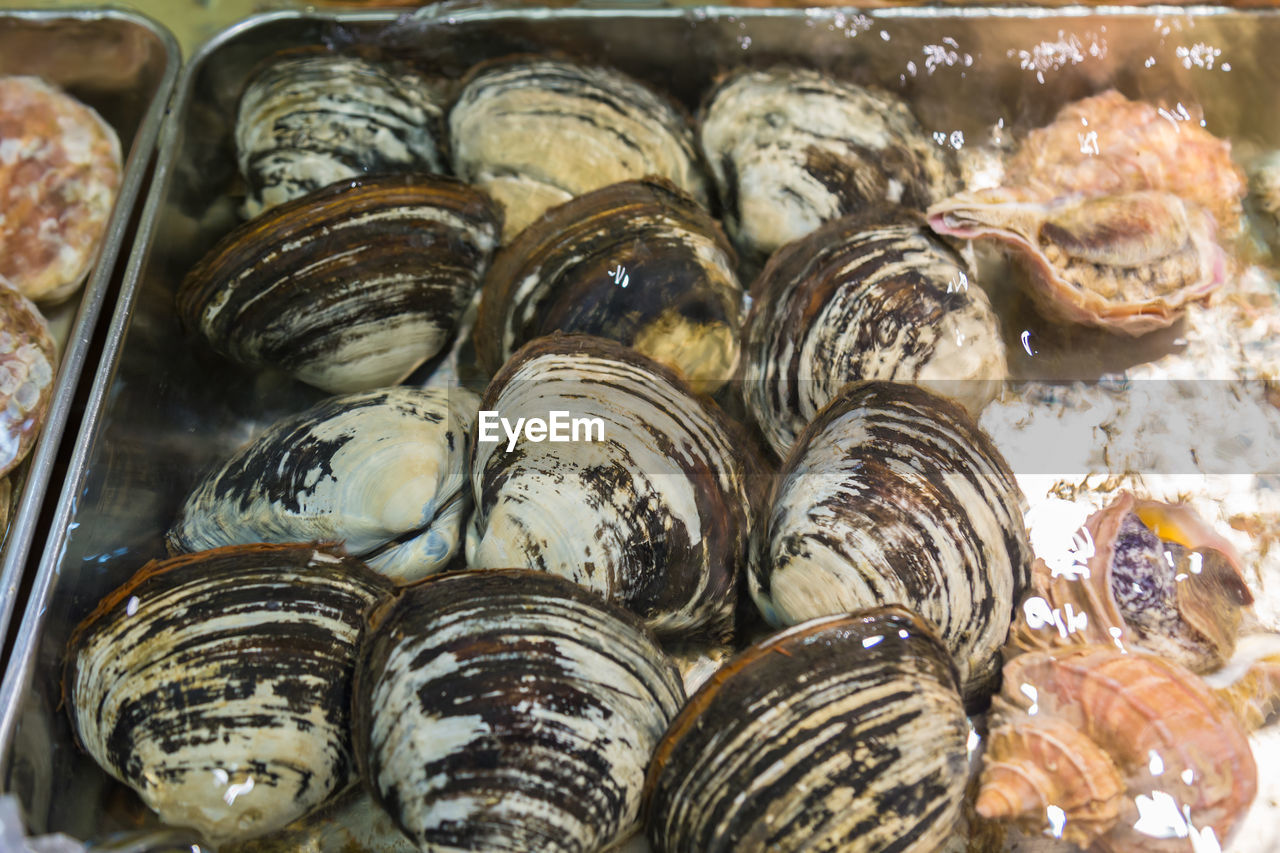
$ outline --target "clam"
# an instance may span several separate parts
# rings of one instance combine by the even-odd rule
[[[452,179],[415,175],[388,175],[343,181],[277,207],[235,229],[208,252],[184,280],[177,296],[178,310],[187,328],[202,335],[217,352],[244,366],[275,367],[315,387],[337,394],[395,385],[447,345],[488,264],[500,227],[500,212],[483,192]]]
[[[63,301],[83,284],[99,251],[122,179],[121,146],[115,131],[96,112],[58,89],[34,77],[0,76],[0,282],[7,282],[29,298],[43,303]]]
[[[596,188],[653,175],[669,179],[705,206],[706,189],[686,116],[674,101],[615,69],[548,57],[517,56],[479,65],[469,74],[449,116],[453,172],[460,177],[483,187],[505,207],[504,241],[513,237],[550,208]]]
[[[473,448],[471,471],[475,508],[466,539],[467,565],[476,568],[524,566],[562,575],[630,608],[664,638],[722,637],[729,631],[746,544],[751,502],[748,489],[754,470],[738,431],[709,399],[698,397],[668,368],[616,343],[584,335],[560,335],[535,340],[516,353],[486,390]],[[508,424],[500,430],[495,421],[499,414]]]
[[[1112,646],[1085,645],[1022,654],[1005,665],[1003,689],[993,703],[976,807],[984,818],[1012,822],[1028,831],[1048,834],[1089,849],[1117,853],[1167,853],[1208,849],[1205,844],[1224,844],[1255,796],[1258,775],[1245,731],[1230,709],[1195,674],[1173,662],[1146,653],[1121,651]]]
[[[256,545],[222,548],[148,564],[124,585],[105,598],[71,635],[64,678],[64,696],[77,740],[108,773],[133,788],[166,824],[194,827],[215,843],[246,839],[276,830],[310,811],[353,780],[354,763],[349,736],[350,683],[363,611],[389,591],[390,584],[355,560],[322,549],[298,545]]]
[[[711,392],[733,374],[738,358],[738,332],[744,294],[734,271],[735,257],[716,221],[689,196],[664,179],[650,178],[594,190],[550,210],[497,253],[485,282],[475,330],[476,353],[482,366],[491,376],[523,343],[554,331],[580,332],[614,339],[679,370],[690,381]]]
[[[1015,608],[1028,582],[1030,551],[1021,511],[1022,498],[1009,467],[990,440],[959,405],[913,385],[864,381],[848,386],[802,433],[776,480],[766,523],[757,527],[748,582],[757,606],[772,625],[789,625],[822,615],[891,603],[905,605],[932,622],[955,659],[966,700],[977,703],[990,691],[999,674],[1000,655]]]
[[[303,412],[277,422],[199,482],[188,496],[165,540],[172,551],[197,551],[224,545],[263,542],[334,541],[376,570],[398,582],[417,579],[444,566],[459,551],[462,525],[471,500],[467,487],[467,450],[479,399],[466,389],[420,389],[402,386],[327,399]]]
[[[0,408],[0,477],[12,471],[29,453],[39,436],[52,400],[55,375],[58,358],[56,346],[44,317],[33,303],[0,277]]]
[[[1032,585],[1015,625],[1010,640],[1024,648],[1042,648],[1063,644],[1115,644],[1122,648],[1136,648],[1166,657],[1200,674],[1217,670],[1233,655],[1244,609],[1253,602],[1233,547],[1187,506],[1137,499],[1126,491],[1104,509],[1091,515],[1074,538],[1080,549],[1037,559],[1032,570]]]
[[[745,327],[743,393],[747,407],[776,453],[784,457],[800,431],[850,381],[865,379],[915,382],[959,401],[975,416],[997,391],[1008,370],[998,322],[985,292],[971,281],[959,256],[928,231],[919,215],[904,208],[872,211],[834,220],[775,252],[752,288],[752,307]]]
[[[1226,279],[1227,258],[1220,244],[1239,233],[1245,182],[1242,172],[1231,160],[1229,143],[1214,137],[1192,120],[1180,121],[1170,113],[1112,90],[1065,106],[1050,125],[1032,132],[1009,163],[1003,186],[961,193],[929,207],[929,223],[940,233],[966,238],[991,238],[1010,250],[1029,268],[1033,295],[1049,317],[1136,336],[1172,325],[1190,304],[1206,300]]]
[[[649,840],[658,853],[729,853],[854,850],[923,853],[940,848],[960,814],[968,772],[968,727],[952,660],[932,629],[915,615],[896,606],[814,619],[778,633],[746,649],[720,669],[689,701],[662,738],[649,769],[647,819]]]
[[[373,613],[362,644],[356,679],[355,734],[363,776],[403,831],[424,850],[547,851],[594,851],[624,838],[638,822],[645,773],[653,748],[684,700],[679,677],[652,636],[634,615],[563,579],[536,572],[496,570],[442,574],[406,589]]]
[[[848,214],[895,204],[921,209],[955,191],[955,169],[946,152],[925,133],[906,103],[890,93],[862,87],[812,70],[781,66],[763,70],[738,70],[720,81],[707,97],[699,125],[699,140],[722,204],[727,232],[746,257],[761,260],[783,245],[807,235],[823,223]]]
[[[434,81],[404,66],[318,49],[293,49],[269,58],[248,82],[239,102],[235,131],[237,162],[249,189],[244,209],[248,217],[343,179],[383,172],[444,172],[444,91]]]

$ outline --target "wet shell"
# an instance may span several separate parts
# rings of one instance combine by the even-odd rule
[[[930,234],[917,214],[898,208],[841,218],[775,252],[752,288],[752,308],[745,329],[743,391],[747,406],[776,453],[784,458],[801,429],[851,380],[878,379],[915,382],[962,403],[975,416],[995,394],[1008,371],[998,323],[985,292],[970,280],[958,255]]]
[[[939,849],[960,814],[968,771],[967,750],[968,727],[951,659],[932,630],[910,612],[893,607],[814,619],[775,635],[747,649],[720,669],[689,701],[664,735],[649,771],[648,835],[658,853],[729,853],[850,850],[925,853]]]
[[[40,435],[52,398],[58,355],[46,321],[35,305],[0,277],[0,408],[0,477],[14,469],[28,454]]]
[[[515,425],[518,418],[547,418],[560,411],[564,441],[531,442],[528,431],[511,443],[500,426],[479,421],[471,468],[476,510],[469,526],[466,547],[468,565],[475,568],[525,566],[565,576],[633,610],[661,635],[683,637],[702,632],[717,637],[727,634],[745,553],[750,503],[748,488],[750,470],[740,435],[711,401],[695,396],[669,369],[616,343],[588,336],[566,335],[537,339],[518,352],[487,388],[481,406]],[[581,431],[569,427],[575,419],[598,419],[596,428],[584,420]]]
[[[896,203],[921,209],[955,190],[954,167],[945,154],[923,131],[907,104],[891,94],[857,86],[808,69],[778,67],[767,70],[744,70],[727,77],[710,93],[700,121],[700,143],[720,197],[729,235],[745,256],[762,260],[780,246],[807,235],[823,223],[844,215]]]
[[[363,774],[402,829],[424,849],[504,851],[595,851],[625,837],[638,822],[645,771],[653,749],[684,699],[678,675],[650,634],[633,615],[560,578],[525,570],[447,573],[401,592],[395,601],[377,611],[363,640],[356,682],[356,736]]]
[[[249,217],[342,179],[383,172],[443,172],[445,160],[440,140],[444,140],[444,94],[433,81],[405,67],[319,50],[289,51],[273,58],[250,80],[240,100],[235,131],[238,165],[250,190],[244,208]]]
[[[708,198],[687,119],[674,102],[616,70],[551,58],[516,57],[480,65],[468,78],[449,116],[453,170],[459,177],[482,186],[505,206],[504,242],[511,239],[545,211],[580,194],[618,182],[654,175],[668,179],[705,205]]]
[[[185,278],[177,297],[179,313],[187,327],[203,336],[216,351],[246,367],[275,367],[330,393],[345,393],[393,385],[444,348],[453,335],[460,316],[480,282],[496,243],[501,218],[494,202],[474,188],[447,178],[391,175],[344,181],[277,207],[237,228],[210,251]]]
[[[993,704],[976,808],[984,818],[1012,821],[1028,831],[1047,834],[1106,853],[1169,853],[1201,849],[1188,836],[1224,843],[1256,794],[1256,769],[1245,731],[1227,706],[1193,673],[1169,661],[1148,654],[1122,652],[1113,646],[1082,646],[1020,655],[1005,667],[1003,689]]]
[[[349,739],[350,684],[363,612],[391,586],[355,560],[305,546],[257,545],[219,549],[148,564],[130,581],[106,598],[72,635],[64,678],[65,699],[78,741],[108,773],[131,786],[166,823],[194,827],[216,842],[249,838],[278,829],[312,809],[352,781],[354,766]]]
[[[416,579],[442,568],[459,550],[462,524],[471,505],[467,481],[468,448],[479,398],[465,389],[424,389],[397,387],[328,399],[299,414],[276,423],[197,484],[185,502],[166,540],[172,551],[193,551],[231,544],[264,542],[337,541],[349,552],[398,583]]]
[[[0,77],[0,282],[6,281],[32,300],[55,303],[71,295],[86,279],[106,230],[122,178],[121,147],[115,132],[96,112],[48,84],[34,77]]]
[[[1007,465],[991,441],[960,406],[913,385],[866,381],[849,386],[800,436],[775,485],[767,524],[758,530],[748,588],[764,616],[774,625],[793,624],[822,615],[893,603],[910,607],[934,624],[956,661],[966,699],[974,702],[992,689],[1014,609],[1029,581],[1030,549],[1021,514],[1022,497]]]
[[[1219,669],[1234,652],[1244,608],[1253,602],[1233,547],[1188,507],[1138,499],[1124,492],[1106,508],[1091,515],[1075,538],[1080,550],[1036,559],[1032,572],[1032,587],[1012,631],[1011,641],[1026,649],[1063,644],[1118,644],[1123,648],[1137,648],[1166,657],[1200,674]]]
[[[475,334],[477,352],[482,368],[492,375],[517,349],[532,339],[555,331],[580,332],[617,340],[675,368],[700,387],[712,391],[732,375],[738,359],[738,332],[744,294],[734,271],[734,254],[717,223],[690,197],[663,179],[619,183],[587,194],[552,209],[497,254],[484,285]]]

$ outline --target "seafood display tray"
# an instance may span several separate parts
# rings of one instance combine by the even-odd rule
[[[37,76],[62,88],[100,114],[119,137],[125,163],[119,193],[94,266],[85,284],[69,299],[51,308],[41,306],[59,347],[60,356],[51,405],[38,444],[14,473],[13,511],[0,555],[0,642],[6,637],[23,577],[38,536],[40,515],[55,467],[61,439],[74,408],[73,399],[91,349],[91,343],[102,308],[107,301],[118,258],[127,238],[131,217],[146,180],[166,106],[180,67],[179,47],[167,30],[141,15],[119,10],[0,11],[0,74]]]
[[[606,63],[671,93],[693,113],[718,74],[742,65],[794,61],[903,94],[937,144],[961,150],[1047,123],[1063,104],[1115,85],[1131,97],[1170,104],[1170,121],[1182,120],[1182,104],[1203,108],[1207,128],[1247,150],[1280,149],[1280,113],[1259,108],[1280,71],[1280,13],[1210,7],[812,10],[703,7],[682,9],[430,9],[416,13],[272,13],[247,20],[216,37],[187,65],[179,82],[134,248],[21,628],[20,638],[0,692],[0,763],[4,792],[17,795],[33,832],[62,831],[85,839],[151,820],[134,796],[107,776],[74,745],[63,707],[59,678],[68,634],[99,600],[152,558],[164,556],[164,534],[196,478],[274,421],[327,396],[279,373],[241,370],[193,344],[174,313],[174,293],[187,270],[238,221],[244,191],[237,174],[233,133],[238,96],[252,71],[276,50],[313,45],[373,51],[458,77],[477,62],[519,52],[566,54]],[[1099,377],[1098,364],[1144,360],[1132,341],[1106,341],[1106,354],[1061,348],[1051,360],[1030,361],[1033,348],[1012,329],[1011,370],[1016,378],[1061,378],[1075,368]]]

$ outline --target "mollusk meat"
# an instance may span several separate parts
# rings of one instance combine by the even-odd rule
[[[848,214],[898,203],[921,210],[956,190],[955,170],[946,153],[922,129],[906,103],[892,94],[858,86],[811,70],[777,66],[766,70],[744,70],[724,78],[709,95],[700,119],[700,143],[722,203],[727,232],[747,258],[762,259],[781,246],[813,231],[822,223]]]
[[[477,354],[482,367],[492,374],[525,342],[554,331],[579,332],[615,339],[675,368],[700,387],[712,391],[733,375],[738,358],[738,330],[744,294],[734,271],[734,253],[716,222],[690,197],[666,180],[654,178],[625,182],[587,193],[550,210],[497,253],[484,285],[475,332]]]
[[[674,101],[614,69],[551,58],[519,56],[482,64],[470,73],[449,116],[453,173],[484,188],[505,207],[504,243],[534,221],[547,209],[590,190],[651,175],[667,178],[705,205],[707,193],[687,119]]]
[[[454,333],[459,318],[478,286],[496,243],[501,219],[496,204],[479,190],[446,177],[386,175],[340,182],[280,206],[240,226],[210,250],[184,280],[177,297],[179,312],[188,328],[199,332],[216,351],[244,366],[273,366],[330,393],[346,393],[396,384],[445,347]]]
[[[1187,853],[1198,848],[1189,837],[1211,835],[1224,844],[1256,794],[1257,771],[1245,731],[1230,709],[1194,674],[1175,663],[1147,654],[1091,645],[1025,653],[1006,664],[1002,691],[994,702],[975,809],[986,819],[1014,822],[1027,831],[1045,833],[1104,853]]]
[[[216,843],[253,837],[285,826],[348,785],[354,777],[348,713],[358,634],[364,610],[390,591],[390,584],[353,559],[305,545],[257,545],[222,548],[148,564],[81,623],[70,640],[63,692],[77,739],[102,767],[135,790],[166,824],[194,827]]]
[[[940,848],[960,814],[968,772],[966,744],[969,731],[952,660],[932,629],[915,615],[896,606],[814,619],[764,639],[729,661],[688,701],[659,744],[649,771],[647,817],[649,839],[658,853],[733,853],[848,850],[929,853]]]
[[[264,542],[336,541],[376,570],[398,582],[417,579],[443,567],[459,550],[462,524],[471,503],[467,485],[467,454],[479,398],[465,389],[419,389],[403,386],[328,399],[297,415],[278,422],[201,481],[190,493],[166,539],[171,551],[196,551],[229,544]]]
[[[850,380],[877,379],[914,382],[961,402],[974,416],[993,398],[1008,371],[999,325],[985,292],[971,282],[958,255],[929,232],[919,215],[902,208],[860,214],[832,221],[774,253],[752,289],[752,308],[745,328],[743,393],[748,408],[776,453],[784,458],[799,432]]]
[[[405,67],[317,49],[299,49],[272,56],[248,83],[240,99],[235,131],[238,166],[250,189],[244,208],[249,217],[342,179],[381,172],[444,172],[444,97],[442,88],[429,79]]]
[[[52,400],[58,353],[46,320],[35,305],[0,276],[0,477],[14,469],[29,453],[40,434]]]
[[[527,566],[567,577],[635,611],[661,636],[687,638],[692,634],[727,636],[746,552],[752,466],[739,433],[711,400],[695,396],[671,370],[619,344],[585,335],[557,335],[535,340],[516,353],[486,390],[481,407],[511,422],[561,412],[561,441],[512,440],[478,425],[471,470],[476,509],[466,535],[467,564],[474,568]]]
[[[1022,496],[1008,467],[988,437],[959,405],[911,384],[864,382],[850,385],[806,427],[776,479],[768,522],[757,529],[748,581],[754,601],[771,625],[789,625],[818,616],[892,603],[909,607],[933,623],[956,660],[966,701],[978,702],[989,693],[999,675],[1000,655],[1016,605],[1029,581],[1030,551],[1021,511]]]
[[[656,743],[685,700],[678,674],[636,616],[561,578],[530,571],[493,570],[442,574],[406,589],[373,613],[362,645],[356,679],[356,742],[363,776],[405,833],[425,850],[545,851],[571,853],[599,850],[625,837],[638,822],[646,767]]]

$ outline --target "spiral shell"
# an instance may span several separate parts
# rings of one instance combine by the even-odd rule
[[[967,750],[968,727],[950,656],[930,628],[902,608],[888,607],[807,621],[755,644],[726,664],[690,699],[658,745],[649,773],[648,835],[658,853],[748,853],[752,851],[897,851],[921,853],[938,849],[959,816],[968,772]]]
[[[929,233],[919,215],[902,208],[869,212],[832,221],[774,253],[752,289],[752,307],[744,333],[744,397],[748,408],[776,453],[784,458],[800,431],[850,380],[877,379],[914,382],[961,402],[975,416],[994,396],[1008,371],[998,322],[985,292],[970,281],[959,256]]]
[[[1006,664],[1002,691],[993,704],[976,808],[984,818],[1011,821],[1032,832],[1045,832],[1076,844],[1109,853],[1169,853],[1196,850],[1188,836],[1210,834],[1224,843],[1256,794],[1256,769],[1246,734],[1230,709],[1193,673],[1170,661],[1142,653],[1125,653],[1112,646],[1089,645],[1027,653]]]
[[[474,333],[480,365],[491,375],[528,340],[556,331],[581,332],[617,340],[675,368],[700,387],[712,391],[733,374],[738,358],[738,332],[744,294],[734,271],[734,254],[718,225],[695,201],[666,180],[649,179],[616,184],[581,196],[551,210],[498,253],[486,279]]]
[[[925,134],[907,104],[891,94],[861,87],[805,68],[779,67],[735,72],[720,82],[708,97],[700,119],[699,140],[721,200],[728,234],[747,258],[762,259],[781,246],[806,235],[825,222],[847,214],[898,203],[921,210],[955,190],[954,167],[944,151]]]
[[[45,318],[34,304],[0,276],[0,477],[13,470],[30,452],[41,432],[52,400],[58,356],[58,351]]]
[[[184,280],[177,296],[178,310],[187,327],[203,336],[217,352],[244,366],[273,366],[330,393],[346,393],[397,384],[446,346],[483,275],[496,243],[501,218],[494,202],[478,190],[448,178],[390,175],[344,181],[280,206],[240,226],[210,250]]]
[[[517,56],[480,65],[470,73],[449,116],[453,173],[484,188],[505,207],[504,243],[536,220],[545,210],[588,191],[616,183],[654,175],[668,179],[706,206],[707,193],[687,119],[672,100],[614,69],[552,58]]]
[[[441,142],[444,138],[444,93],[431,80],[407,68],[320,49],[296,49],[272,56],[248,83],[240,99],[235,130],[237,161],[249,189],[244,209],[248,217],[343,179],[382,172],[443,172],[445,160]]]
[[[355,560],[304,545],[255,545],[223,548],[149,564],[107,598],[74,632],[69,645],[63,692],[77,739],[105,770],[134,789],[165,823],[194,827],[216,842],[249,838],[278,829],[311,810],[352,781],[354,766],[349,739],[350,684],[363,612],[391,586]]]
[[[479,399],[465,389],[421,389],[398,387],[328,399],[299,414],[277,422],[194,487],[166,538],[171,551],[196,551],[229,544],[264,542],[337,541],[376,570],[398,582],[417,579],[442,567],[459,551],[462,524],[471,502],[467,484],[467,450]]]
[[[616,343],[580,334],[537,339],[520,350],[494,379],[483,397],[471,468],[476,510],[468,529],[466,555],[471,568],[527,566],[567,577],[633,610],[661,635],[677,638],[700,632],[719,637],[728,631],[746,546],[750,501],[747,488],[752,469],[737,431],[712,402],[694,395],[669,369]],[[522,440],[511,441],[491,423],[487,439],[484,411],[497,412],[512,425],[520,418],[547,418],[560,411],[564,441],[531,442],[527,429]],[[574,437],[568,424],[580,418],[586,426]]]
[[[976,701],[992,688],[1014,608],[1029,582],[1030,549],[1021,513],[1022,497],[1006,464],[992,443],[960,406],[913,385],[866,381],[849,386],[804,431],[778,476],[767,523],[759,529],[748,580],[752,596],[770,624],[785,625],[824,615],[890,603],[905,605],[933,623],[956,660],[966,700]]]
[[[362,645],[356,681],[356,736],[363,775],[406,834],[423,849],[507,851],[596,851],[626,836],[638,821],[644,775],[652,750],[685,698],[676,671],[635,616],[562,579],[536,572],[495,570],[443,574],[406,589],[374,614]]]

